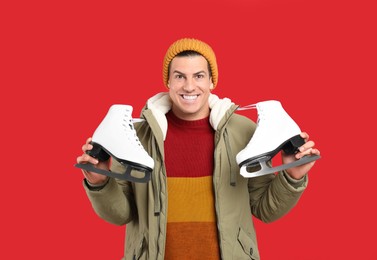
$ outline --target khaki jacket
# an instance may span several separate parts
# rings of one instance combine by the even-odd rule
[[[249,142],[256,128],[256,124],[246,117],[234,113],[238,107],[227,98],[221,99],[211,93],[209,101],[211,110],[210,121],[215,130],[215,140],[213,185],[215,196],[215,204],[218,232],[222,259],[226,260],[237,259],[260,259],[255,231],[252,219],[253,216],[267,223],[278,219],[288,213],[297,202],[307,185],[307,176],[299,181],[292,180],[283,172],[248,179],[240,176],[236,156]],[[167,205],[168,201],[166,172],[164,164],[164,139],[168,130],[165,114],[170,110],[171,106],[167,93],[160,93],[149,99],[140,116],[146,121],[134,124],[139,138],[144,147],[153,158],[155,165],[150,183],[133,183],[111,179],[105,187],[98,191],[91,190],[84,184],[85,189],[95,211],[104,220],[117,225],[127,225],[126,229],[125,250],[123,259],[164,259],[165,243],[167,220]],[[112,170],[120,172],[121,165],[113,159]]]

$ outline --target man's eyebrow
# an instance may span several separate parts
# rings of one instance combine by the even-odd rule
[[[174,70],[173,73],[184,74],[184,73],[177,70]]]
[[[196,75],[203,73],[205,74],[207,73],[203,70],[195,73],[193,74]]]
[[[173,73],[175,73],[184,75],[186,74],[177,70],[174,70]],[[203,70],[195,73],[193,74],[196,75],[203,73],[205,74],[207,73]]]

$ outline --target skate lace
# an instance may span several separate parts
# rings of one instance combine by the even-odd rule
[[[240,107],[236,109],[240,111],[252,109],[257,109],[258,112],[257,125],[259,125],[261,120],[263,120],[265,117],[263,111],[263,109],[258,109],[256,104],[249,104],[251,105],[247,105],[242,107]]]
[[[139,119],[134,119],[128,115],[126,114],[125,114],[122,125],[127,133],[126,135],[129,141],[134,145],[135,145],[140,148],[144,149],[137,135],[136,131],[134,127],[134,123],[144,121],[144,119],[138,118]]]
[[[257,108],[256,104],[249,104],[251,105],[247,105],[242,107],[238,107],[237,110],[242,111],[244,110],[255,109]]]

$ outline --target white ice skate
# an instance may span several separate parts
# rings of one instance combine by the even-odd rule
[[[319,159],[321,157],[317,155],[304,156],[300,159],[288,164],[284,164],[273,168],[270,163],[272,163],[271,159],[282,150],[288,154],[295,154],[300,146],[305,143],[304,139],[300,136],[301,131],[299,127],[283,108],[279,101],[271,100],[261,102],[238,109],[243,110],[253,108],[257,108],[258,114],[257,127],[253,136],[247,146],[236,155],[236,160],[240,168],[240,174],[247,178],[261,176],[305,164]]]
[[[132,119],[132,113],[133,107],[128,105],[112,105],[109,110],[106,116],[95,131],[92,137],[92,141],[93,149],[86,152],[100,161],[104,161],[108,160],[110,156],[126,167],[126,171],[122,173],[113,172],[100,169],[89,163],[75,164],[76,167],[92,172],[94,172],[115,178],[126,180],[133,182],[139,182],[144,183],[149,181],[154,167],[154,162],[140,142],[136,134],[133,123],[142,119]],[[131,175],[132,168],[133,169],[143,173],[138,177]]]

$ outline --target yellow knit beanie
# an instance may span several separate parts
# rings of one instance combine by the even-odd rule
[[[183,38],[174,42],[168,49],[165,55],[163,63],[163,80],[166,87],[168,87],[168,75],[169,65],[173,58],[178,54],[184,51],[195,51],[199,53],[206,58],[209,63],[211,70],[212,76],[213,88],[215,88],[217,84],[218,80],[218,71],[215,53],[210,46],[202,41],[196,39],[190,38]]]

